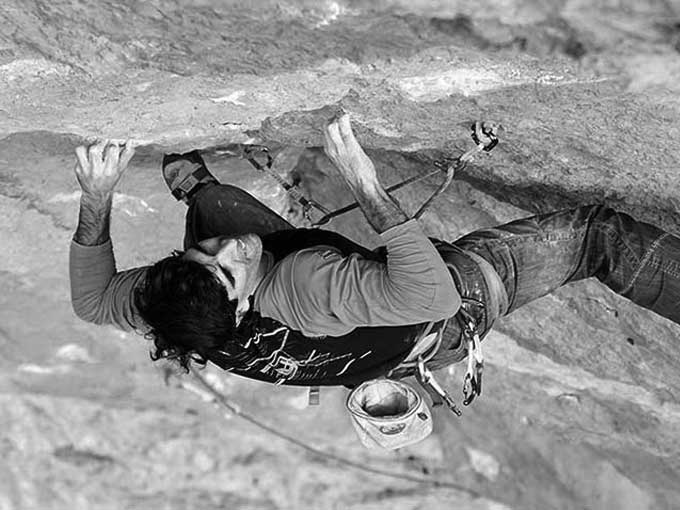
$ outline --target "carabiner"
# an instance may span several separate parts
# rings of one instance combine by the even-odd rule
[[[478,121],[471,125],[472,135],[471,135],[474,142],[477,146],[483,146],[481,149],[489,153],[498,143],[497,131],[500,129],[500,125],[490,122],[480,122]]]
[[[251,164],[255,169],[262,171],[266,171],[272,167],[273,163],[273,159],[267,147],[260,145],[247,145],[242,148],[243,155]],[[256,156],[261,154],[265,155],[267,159],[266,163],[263,164],[258,161]]]
[[[447,407],[456,415],[460,417],[462,413],[458,408],[454,400],[449,394],[436,380],[433,373],[427,368],[423,359],[420,355],[417,362],[416,379],[432,398],[434,407],[446,402]]]
[[[255,168],[268,174],[278,182],[288,194],[302,206],[302,211],[304,218],[314,226],[318,226],[319,223],[313,222],[310,213],[311,209],[316,209],[326,216],[321,219],[324,220],[330,213],[330,211],[318,203],[311,199],[307,199],[296,186],[289,183],[273,169],[274,159],[266,146],[258,145],[250,145],[243,148],[243,155],[251,164]],[[261,163],[256,159],[263,154],[266,158],[266,163]],[[329,217],[324,223],[330,220]]]
[[[466,336],[468,352],[467,369],[463,384],[464,404],[466,406],[470,404],[476,397],[481,395],[482,391],[482,378],[484,365],[484,361],[481,346],[481,341],[477,332],[476,325],[472,321],[466,324],[465,336]]]

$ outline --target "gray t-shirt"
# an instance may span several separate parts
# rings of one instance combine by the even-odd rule
[[[256,290],[254,304],[261,315],[274,318],[308,336],[341,336],[360,326],[389,326],[434,321],[453,316],[457,312],[461,301],[450,274],[441,257],[415,220],[411,220],[380,234],[387,247],[387,264],[368,260],[357,254],[345,257],[335,248],[322,246],[300,250],[287,256],[269,271]]]
[[[359,326],[403,325],[438,320],[453,316],[459,308],[461,300],[448,270],[435,248],[415,220],[410,220],[380,234],[387,248],[387,263],[367,260],[356,253],[346,258],[334,248],[323,246],[301,250],[290,254],[271,268],[255,291],[254,306],[257,311],[309,336],[340,336]],[[72,302],[75,313],[84,320],[98,324],[112,324],[126,331],[134,327],[143,330],[147,327],[136,312],[132,301],[135,286],[142,282],[148,267],[143,267],[117,272],[111,241],[97,246],[83,246],[73,241],[70,250],[70,269]]]

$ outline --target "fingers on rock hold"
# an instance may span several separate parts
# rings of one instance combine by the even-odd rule
[[[76,148],[75,150],[79,165],[79,167],[83,170],[87,168],[88,160],[88,151],[86,147],[81,145]]]
[[[123,147],[121,154],[120,159],[123,164],[127,165],[134,155],[135,151],[134,144],[128,139]]]
[[[120,154],[120,149],[118,144],[112,143],[107,143],[104,154],[104,158],[115,163],[119,160]]]
[[[96,160],[102,160],[103,151],[105,146],[105,142],[100,141],[94,143],[90,146],[88,151],[89,155],[91,161]]]
[[[339,126],[337,122],[333,121],[327,125],[327,132],[329,136],[332,141],[337,141],[341,140],[341,136]]]
[[[343,139],[351,141],[355,139],[350,122],[349,115],[345,115],[340,118],[338,122],[340,127],[340,132],[343,137]]]

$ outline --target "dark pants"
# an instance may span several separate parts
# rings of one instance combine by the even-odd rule
[[[496,287],[478,271],[461,271],[462,287],[482,289],[486,300],[504,304],[496,307],[499,316],[508,313],[529,302],[545,295],[567,283],[594,276],[614,291],[640,305],[680,324],[680,239],[650,224],[639,222],[627,215],[599,205],[593,205],[530,217],[492,228],[476,231],[455,241],[453,246],[476,255],[487,261],[500,278]],[[220,235],[237,235],[250,232],[262,235],[273,231],[295,228],[245,191],[229,185],[209,185],[200,190],[189,205],[186,224],[185,249],[199,240]],[[440,252],[445,260],[453,260],[443,247]],[[486,321],[489,328],[497,316],[489,316]]]
[[[530,217],[492,228],[474,232],[456,241],[455,245],[479,255],[490,263],[503,281],[508,299],[508,313],[570,282],[594,276],[615,292],[675,322],[680,324],[680,238],[649,224],[636,221],[631,217],[600,205],[593,205]]]

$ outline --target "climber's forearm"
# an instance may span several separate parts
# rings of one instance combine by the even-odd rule
[[[395,226],[403,223],[409,220],[409,217],[403,212],[399,206],[385,190],[377,179],[360,179],[346,180],[352,191],[356,200],[369,223],[377,233],[381,233]]]
[[[81,245],[88,246],[100,245],[109,240],[110,232],[110,217],[112,205],[113,192],[103,193],[98,194],[90,193],[84,191],[81,197],[80,203],[79,222],[74,237],[74,241]]]

